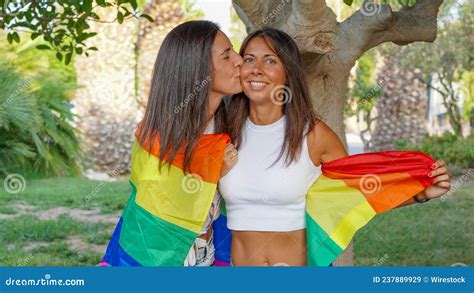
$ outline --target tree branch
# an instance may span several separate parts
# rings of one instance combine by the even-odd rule
[[[291,13],[285,25],[281,28],[292,36],[298,45],[301,53],[312,53],[325,54],[334,50],[333,44],[336,37],[338,26],[335,13],[325,4],[327,3],[323,0],[301,0],[297,1],[293,1]]]
[[[237,14],[242,21],[245,25],[248,33],[252,31],[257,27],[261,27],[262,24],[265,1],[240,0],[232,0],[233,4],[235,8]]]
[[[392,42],[398,45],[405,45],[417,41],[432,42],[436,39],[437,25],[437,16],[439,8],[444,0],[417,0],[415,5],[411,7],[405,6],[399,11],[393,12],[389,4],[376,4],[371,1],[364,1],[360,9],[347,19],[340,24],[340,29],[335,44],[336,50],[342,59],[350,66],[366,51],[384,42]]]
[[[336,36],[338,25],[336,16],[326,4],[324,0],[296,0],[292,1],[286,0],[258,1],[244,0],[232,0],[238,16],[243,20],[248,32],[259,29],[265,26],[271,26],[282,30],[289,34],[294,39],[302,53],[308,52],[322,54],[328,53],[334,49],[333,43]]]

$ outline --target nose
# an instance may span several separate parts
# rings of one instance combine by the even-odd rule
[[[262,75],[263,73],[262,69],[261,71],[261,66],[260,62],[255,62],[252,68],[252,74],[257,75]]]

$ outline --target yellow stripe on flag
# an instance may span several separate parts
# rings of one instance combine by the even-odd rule
[[[159,159],[145,151],[139,144],[135,142],[132,151],[132,169],[130,179],[137,188],[136,203],[155,216],[191,231],[199,233],[205,221],[214,195],[216,190],[217,184],[207,182],[203,180],[197,175],[188,174],[186,176],[180,168],[173,166],[168,170],[169,164],[163,164],[162,174],[160,174],[158,169]]]
[[[306,211],[328,235],[334,235],[338,237],[340,243],[345,243],[344,236],[339,236],[342,230],[340,232],[339,229],[344,229],[341,223],[348,220],[347,217],[355,207],[358,207],[363,204],[368,204],[366,198],[356,189],[347,186],[343,180],[333,179],[321,175],[315,182],[308,191],[306,201]]]
[[[368,223],[376,214],[376,213],[369,203],[366,201],[355,207],[341,220],[339,224],[335,229],[330,235],[331,239],[342,248],[344,249],[348,246],[356,231]]]

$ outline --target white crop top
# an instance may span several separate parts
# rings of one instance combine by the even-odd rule
[[[226,203],[227,215],[227,224],[230,230],[249,231],[275,231],[286,232],[306,228],[305,215],[305,205],[306,193],[313,183],[321,175],[321,166],[315,166],[309,155],[306,138],[303,139],[303,146],[299,159],[294,161],[287,167],[284,163],[285,155],[274,165],[270,167],[278,157],[284,140],[286,117],[284,116],[277,121],[269,125],[256,125],[247,118],[242,133],[242,143],[238,153],[238,162],[219,182],[219,190]]]

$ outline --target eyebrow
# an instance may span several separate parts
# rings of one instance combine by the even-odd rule
[[[231,50],[230,46],[229,48],[225,49],[220,55],[222,55],[227,52]]]

